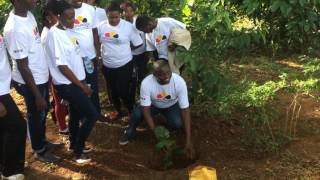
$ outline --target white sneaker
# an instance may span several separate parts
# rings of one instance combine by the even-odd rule
[[[5,180],[24,180],[24,177],[26,177],[22,174],[14,174],[16,175],[7,176],[9,177],[2,176],[2,179]]]
[[[77,156],[75,160],[77,164],[86,164],[90,162],[91,162],[91,158],[88,157],[83,154],[81,154],[78,158]]]

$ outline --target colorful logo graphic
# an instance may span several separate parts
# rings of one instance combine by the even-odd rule
[[[119,38],[119,35],[115,32],[106,32],[105,35],[105,37],[110,38]]]
[[[164,35],[158,35],[156,38],[156,44],[160,44],[161,42],[162,41],[168,38]]]
[[[77,16],[74,20],[74,24],[78,25],[82,23],[86,23],[88,21],[87,18],[86,18],[82,16]]]
[[[156,98],[159,99],[167,99],[167,100],[171,99],[171,97],[167,92],[163,91],[164,92],[159,93]]]
[[[71,40],[74,45],[79,45],[79,42],[78,42],[76,37],[72,37]]]

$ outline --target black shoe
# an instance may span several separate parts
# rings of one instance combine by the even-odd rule
[[[54,163],[59,161],[60,159],[61,158],[53,154],[49,151],[44,151],[46,152],[39,153],[35,153],[34,155],[35,159],[43,162],[50,163]]]
[[[87,154],[93,151],[93,148],[85,146],[82,152],[84,153],[82,154]],[[74,148],[73,147],[69,147],[68,150],[68,151],[73,152],[74,150]]]
[[[86,164],[91,162],[91,158],[90,158],[83,154],[79,155],[76,155],[75,162],[80,165],[81,164]]]
[[[129,143],[129,137],[126,132],[125,130],[121,135],[119,140],[119,144],[121,145],[125,145]]]
[[[51,142],[47,141],[45,145],[46,150],[48,151],[52,151],[56,149],[57,149],[62,146],[62,143],[58,142]]]

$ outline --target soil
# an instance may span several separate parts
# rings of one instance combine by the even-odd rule
[[[25,170],[26,179],[34,180],[75,179],[149,179],[188,179],[189,172],[195,167],[201,165],[216,168],[218,179],[320,179],[320,104],[307,97],[300,100],[302,107],[298,124],[297,133],[297,138],[281,149],[279,153],[269,154],[257,153],[246,147],[242,142],[243,130],[236,119],[241,119],[241,115],[232,119],[224,121],[205,117],[192,116],[192,130],[194,146],[197,152],[197,158],[194,162],[177,163],[172,168],[168,169],[158,168],[162,161],[159,157],[155,148],[156,143],[152,133],[148,130],[139,132],[136,139],[132,140],[127,146],[120,146],[118,142],[121,131],[125,128],[126,123],[119,120],[115,122],[107,124],[97,123],[89,138],[88,144],[94,147],[94,152],[90,155],[94,161],[90,164],[81,166],[75,164],[72,159],[72,155],[67,150],[67,144],[56,152],[62,159],[58,164],[46,164],[34,160],[31,150],[29,140],[26,155],[26,161],[29,163]],[[67,142],[67,138],[58,135],[56,127],[49,116],[47,123],[47,138],[52,141]],[[290,101],[290,97],[281,95],[277,101],[276,106],[284,112]],[[25,114],[26,110],[22,98],[13,91],[12,93],[20,109]],[[184,136],[181,132],[174,136],[177,140],[178,144],[183,148]],[[105,111],[109,110],[106,106],[102,106]]]

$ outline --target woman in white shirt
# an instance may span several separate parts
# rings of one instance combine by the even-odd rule
[[[46,51],[49,57],[49,68],[53,83],[60,98],[68,101],[69,103],[70,116],[69,125],[70,137],[69,135],[70,145],[69,149],[74,151],[76,163],[81,164],[90,162],[92,160],[83,154],[90,152],[92,150],[85,147],[85,143],[96,121],[101,117],[95,108],[95,107],[89,97],[92,93],[92,91],[84,81],[85,79],[85,72],[80,52],[79,46],[77,41],[72,41],[65,30],[73,28],[75,15],[74,10],[65,0],[56,1],[54,6],[50,8],[54,14],[58,16],[58,24],[50,29],[47,39]]]
[[[133,65],[131,48],[136,48],[142,45],[142,40],[138,33],[135,31],[134,26],[130,23],[120,18],[122,11],[119,4],[114,2],[109,5],[107,9],[108,15],[108,19],[98,25],[98,33],[102,51],[103,69],[104,75],[106,80],[107,86],[111,91],[111,98],[118,115],[118,117],[122,115],[121,108],[121,99],[130,114],[132,110],[134,102],[133,102],[130,91],[130,85],[132,81],[132,77]]]

